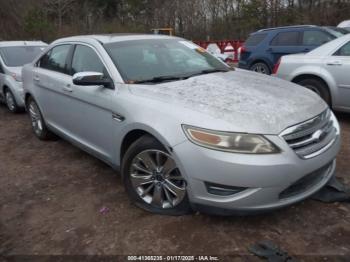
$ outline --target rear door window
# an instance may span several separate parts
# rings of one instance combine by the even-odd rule
[[[266,38],[267,34],[265,33],[263,34],[256,34],[252,35],[246,40],[245,45],[246,46],[256,46],[258,45]]]
[[[41,68],[62,73],[67,74],[67,60],[71,47],[71,45],[61,45],[53,48],[40,59],[38,65]]]
[[[295,46],[300,45],[300,33],[296,31],[292,32],[282,32],[278,33],[276,37],[271,41],[271,45],[274,46]]]
[[[309,30],[303,32],[303,37],[302,44],[305,46],[319,46],[332,40],[334,39],[331,36],[325,32],[320,31],[316,30]]]
[[[350,42],[349,42],[346,44],[337,51],[334,55],[337,56],[349,56],[350,58]]]

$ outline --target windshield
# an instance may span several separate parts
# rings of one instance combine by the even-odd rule
[[[324,27],[326,30],[327,31],[336,37],[340,37],[344,35],[349,33],[348,31],[343,29],[344,28],[330,27]]]
[[[344,28],[339,28],[336,27],[332,28],[332,29],[343,34],[344,35],[349,34],[350,32]]]
[[[5,64],[9,67],[19,67],[24,65],[33,61],[34,58],[42,52],[45,47],[43,46],[13,46],[11,47],[1,47],[0,50],[0,54]]]
[[[145,82],[153,79],[174,81],[181,77],[185,78],[190,76],[220,71],[228,71],[230,68],[201,48],[191,42],[179,39],[150,39],[145,40],[135,40],[111,43],[104,46],[126,82],[130,83]]]

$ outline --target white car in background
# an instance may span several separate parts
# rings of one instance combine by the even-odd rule
[[[225,48],[225,52],[223,53],[221,53],[221,51],[217,44],[212,43],[207,47],[207,51],[215,57],[226,63],[233,63],[234,61],[234,50],[232,46],[230,45]]]
[[[297,83],[317,93],[330,105],[336,110],[350,112],[350,35],[345,35],[326,44],[306,54],[289,55],[283,56],[275,66],[273,75],[286,80]]]
[[[24,107],[24,97],[23,92],[21,72],[23,65],[30,63],[37,56],[46,48],[47,44],[43,42],[39,41],[10,41],[6,42],[0,42],[0,101],[4,101],[9,110],[14,113],[21,111]]]
[[[348,20],[341,22],[338,26],[338,28],[344,28],[348,30],[350,33],[350,20]]]

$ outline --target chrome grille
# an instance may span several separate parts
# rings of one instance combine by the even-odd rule
[[[295,151],[297,155],[305,159],[314,157],[323,152],[331,146],[335,140],[337,135],[337,130],[334,124],[332,119],[330,110],[326,110],[325,112],[314,118],[310,120],[300,124],[287,129],[281,135],[291,148]]]

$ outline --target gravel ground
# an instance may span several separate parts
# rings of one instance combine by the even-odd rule
[[[196,214],[180,217],[170,217],[151,214],[131,205],[123,189],[120,178],[113,170],[103,163],[64,141],[44,142],[37,140],[32,133],[28,117],[24,114],[11,115],[4,107],[0,105],[0,254],[11,255],[129,255],[133,254],[144,255],[170,254],[175,255],[229,255],[244,256],[248,254],[247,247],[259,240],[267,239],[272,240],[293,255],[303,255],[310,259],[318,260],[317,256],[350,255],[350,204],[325,204],[310,200],[283,210],[264,215],[245,217],[217,217],[200,214]],[[342,126],[343,146],[338,158],[337,174],[346,184],[350,186],[350,114],[337,114]]]

